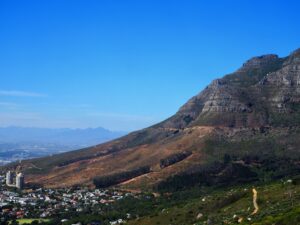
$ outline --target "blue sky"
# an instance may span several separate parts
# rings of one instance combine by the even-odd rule
[[[0,126],[69,127],[73,128],[96,127],[100,126],[114,130],[124,130],[129,131],[145,127],[162,120],[174,114],[182,104],[209,84],[211,80],[236,70],[244,61],[253,56],[269,53],[274,53],[285,56],[295,49],[300,47],[300,19],[299,15],[300,5],[297,1],[255,0],[234,1],[150,0],[141,1],[123,0],[80,1],[76,0],[31,0],[27,1],[1,0],[0,8]]]

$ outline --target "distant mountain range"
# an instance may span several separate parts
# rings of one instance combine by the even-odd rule
[[[0,165],[13,161],[50,155],[68,151],[91,146],[117,138],[126,134],[126,132],[116,131],[112,131],[99,127],[100,128],[77,129],[70,129],[66,128],[62,129],[37,128],[19,127],[2,127],[0,130]]]
[[[78,145],[89,146],[101,143],[121,136],[126,134],[126,132],[116,131],[111,131],[100,127],[98,128],[76,129],[63,128],[61,129],[39,128],[17,127],[2,127],[0,130],[0,143],[10,143],[31,142],[47,144],[72,145]]]
[[[234,72],[214,81],[180,108],[174,116],[160,123],[148,128],[134,132],[116,140],[89,148],[60,154],[40,159],[23,161],[21,165],[29,183],[53,187],[84,185],[103,187],[114,185],[132,189],[149,188],[172,189],[177,190],[185,186],[223,184],[261,180],[276,179],[300,173],[300,48],[286,57],[282,58],[272,54],[255,57],[250,59]],[[10,164],[7,168],[17,167],[18,163]]]

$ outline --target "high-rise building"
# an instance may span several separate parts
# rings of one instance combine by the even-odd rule
[[[8,171],[6,174],[6,182],[7,186],[9,186],[13,185],[13,175],[11,171]]]
[[[16,179],[16,188],[21,189],[21,191],[24,187],[24,183],[25,179],[24,181],[24,175],[22,173],[18,173],[20,174],[17,174]]]

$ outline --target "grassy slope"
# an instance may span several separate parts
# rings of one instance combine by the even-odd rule
[[[279,181],[268,183],[264,182],[223,187],[196,187],[192,189],[186,189],[182,191],[172,193],[163,193],[160,197],[155,197],[150,193],[134,197],[126,197],[109,206],[105,206],[101,205],[102,208],[96,209],[79,214],[75,211],[66,225],[76,224],[79,221],[85,225],[93,221],[100,221],[106,225],[110,224],[109,221],[115,220],[121,218],[127,220],[126,224],[133,225],[192,225],[209,224],[213,225],[228,224],[234,224],[273,225],[300,225],[300,176],[291,178],[293,182],[287,182],[288,178]],[[256,215],[251,215],[254,209],[252,200],[253,200],[252,190],[253,187],[257,190],[259,211]],[[54,220],[42,224],[49,225],[58,225]],[[130,213],[132,219],[127,219],[127,213]],[[243,222],[237,223],[239,218],[243,218]],[[197,218],[200,213],[202,214],[202,218]],[[248,218],[251,218],[250,222]]]
[[[161,206],[157,205],[149,215],[142,218],[130,221],[128,224],[133,225],[152,225],[159,224],[163,225],[168,224],[176,225],[189,224],[206,224],[209,219],[212,223],[210,224],[238,224],[238,219],[243,218],[242,224],[270,225],[274,224],[279,225],[300,224],[300,185],[279,181],[279,182],[268,184],[256,184],[255,187],[258,192],[258,204],[260,208],[258,214],[251,216],[253,209],[252,196],[251,185],[236,186],[231,188],[212,190],[201,190],[183,192],[175,194],[169,198],[169,206],[161,210]],[[196,219],[200,212],[204,215],[200,219]],[[251,217],[251,221],[247,220]],[[195,191],[199,194],[194,194]]]
[[[17,222],[21,225],[25,224],[29,224],[33,222],[33,221],[46,222],[51,221],[48,219],[18,219]]]

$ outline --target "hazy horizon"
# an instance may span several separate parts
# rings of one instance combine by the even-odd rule
[[[43,129],[64,130],[64,129],[69,130],[80,130],[97,129],[101,129],[114,132],[127,132],[129,131],[117,130],[113,130],[103,127],[99,126],[91,127],[73,128],[65,127],[47,127],[31,126],[20,126],[10,125],[8,126],[0,126],[0,129],[15,128],[38,129]]]

